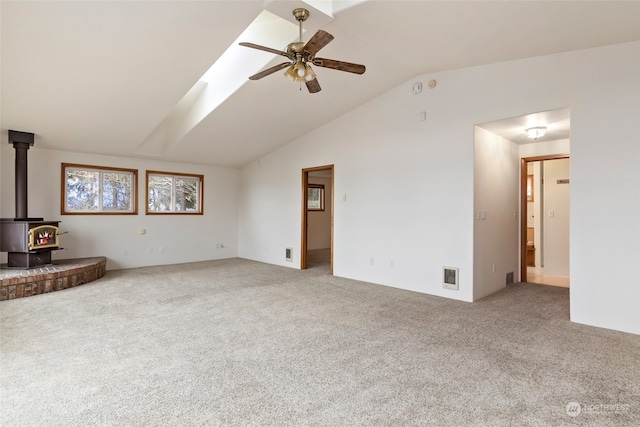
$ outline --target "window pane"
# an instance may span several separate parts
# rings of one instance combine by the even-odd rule
[[[307,197],[307,210],[324,210],[323,198],[323,194],[324,190],[323,186],[315,185],[311,186],[311,184],[308,188]]]
[[[148,207],[150,211],[171,211],[172,205],[172,177],[166,176],[150,175],[148,179]]]
[[[137,214],[137,199],[136,195],[137,175],[138,170],[62,163],[63,178],[61,188],[63,195],[61,206],[61,214],[118,214],[133,215]]]
[[[103,202],[102,210],[123,211],[132,211],[132,174],[120,172],[103,172]]]
[[[147,170],[147,214],[158,213],[197,214],[202,214],[202,203],[201,199],[202,195],[203,176],[179,173],[175,174]]]
[[[177,177],[175,179],[176,193],[175,211],[198,211],[198,179]]]
[[[66,188],[66,209],[69,211],[97,211],[99,208],[99,171],[92,171],[68,168],[66,174],[67,179]]]

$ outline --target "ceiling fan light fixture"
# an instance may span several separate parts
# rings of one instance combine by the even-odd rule
[[[284,75],[290,80],[295,82],[298,78],[297,74],[294,68],[294,65],[291,65],[285,70]]]
[[[305,43],[302,36],[302,24],[309,16],[309,11],[301,7],[293,10],[294,17],[299,23],[299,41],[289,44],[284,51],[246,42],[239,42],[241,46],[252,48],[286,57],[291,62],[284,62],[261,71],[249,77],[250,80],[257,80],[286,68],[284,75],[290,80],[297,83],[305,83],[309,93],[318,93],[321,89],[316,74],[309,64],[321,67],[358,74],[363,74],[366,69],[364,65],[323,58],[316,58],[316,54],[325,46],[335,38],[325,30],[319,30]]]
[[[305,65],[305,72],[304,77],[305,81],[309,81],[313,80],[317,77],[315,72],[313,70],[310,65],[306,64]]]
[[[535,126],[537,127],[533,127],[526,129],[526,133],[528,138],[533,139],[537,139],[545,135],[546,133],[546,129],[548,129],[544,126]]]
[[[290,65],[284,73],[285,76],[290,80],[297,83],[303,83],[307,81],[313,80],[315,78],[315,74],[311,69],[311,73],[309,73],[304,64],[298,66],[296,65],[301,63]],[[301,69],[302,75],[300,72]]]
[[[304,61],[298,60],[293,67],[298,77],[304,77],[306,73],[305,64],[302,62]]]

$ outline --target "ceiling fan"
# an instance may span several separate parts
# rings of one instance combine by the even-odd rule
[[[309,11],[303,8],[297,8],[293,10],[294,17],[299,23],[299,42],[290,43],[285,52],[252,43],[242,42],[239,45],[265,51],[287,57],[290,62],[285,62],[269,68],[249,77],[250,80],[258,80],[282,69],[287,68],[284,75],[294,82],[305,83],[310,93],[318,93],[321,89],[311,65],[359,74],[363,74],[366,69],[364,65],[316,57],[316,53],[335,38],[329,33],[319,29],[306,44],[302,40],[302,24],[309,16]]]

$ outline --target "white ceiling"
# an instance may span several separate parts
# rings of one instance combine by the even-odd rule
[[[570,139],[570,107],[566,107],[547,111],[538,112],[516,117],[503,119],[487,123],[479,124],[479,126],[493,133],[501,136],[520,145],[525,144],[566,139]],[[546,131],[545,135],[534,140],[527,137],[525,130],[534,127],[545,127]]]
[[[334,1],[332,17],[322,13],[301,1],[57,1],[5,1],[0,2],[2,27],[1,102],[3,139],[8,129],[35,132],[38,147],[91,153],[150,158],[140,150],[151,136],[165,138],[151,158],[234,167],[242,166],[293,140],[420,74],[631,41],[640,39],[640,1],[486,1]],[[318,56],[365,64],[368,70],[362,76],[316,67],[322,91],[312,95],[277,73],[258,81],[247,81],[229,98],[193,127],[176,122],[161,136],[154,132],[207,70],[262,11],[265,3],[270,11],[296,24],[290,10],[303,6],[313,11],[305,25],[305,41],[321,27],[336,37]],[[284,62],[282,57],[246,48],[246,61],[261,54],[268,66]],[[524,117],[493,132],[509,134],[509,126],[520,127],[532,117]],[[278,49],[287,47],[269,45],[269,33],[250,41]],[[298,38],[297,27],[292,27],[291,42]],[[326,9],[330,2],[311,2]]]

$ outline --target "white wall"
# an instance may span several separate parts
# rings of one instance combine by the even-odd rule
[[[594,67],[594,59],[576,55],[583,73],[577,75],[573,85],[584,88],[577,96],[581,99],[572,110],[571,126],[572,130],[571,187],[570,205],[571,209],[570,267],[571,271],[571,320],[592,325],[640,333],[640,229],[638,214],[640,210],[640,142],[640,128],[637,121],[640,115],[640,43],[602,49],[598,66]],[[592,83],[607,78],[607,84],[601,85]]]
[[[539,142],[525,144],[519,146],[519,154],[520,158],[532,157],[556,154],[570,154],[570,139],[561,139],[563,140],[558,140]],[[535,191],[540,190],[536,190],[534,186]]]
[[[474,124],[567,106],[571,107],[572,152],[571,167],[571,320],[640,334],[640,287],[637,282],[640,275],[640,225],[637,214],[640,210],[640,149],[637,119],[640,115],[640,42],[636,42],[419,76],[242,169],[241,179],[239,253],[242,257],[284,265],[284,248],[290,246],[300,253],[300,170],[326,164],[335,164],[334,271],[336,275],[469,301],[473,299],[473,234],[474,220],[473,145]],[[460,267],[460,291],[443,290],[441,283],[442,265]],[[437,79],[437,87],[413,96],[411,88],[415,81],[426,82]],[[427,120],[421,121],[421,111],[426,112]]]
[[[3,150],[0,150],[0,167],[1,165],[0,174],[0,192],[3,187],[3,177],[4,173],[1,172],[4,170],[3,155]],[[2,55],[0,55],[0,99],[2,99],[2,77],[1,73],[2,67]],[[5,136],[8,136],[8,132],[5,130],[0,131],[0,144],[5,140]],[[0,216],[4,218],[2,207],[3,201],[3,197],[0,197]],[[6,255],[0,252],[0,262],[6,262]],[[2,102],[0,102],[0,123],[2,123]],[[0,21],[1,23],[2,6],[0,4]],[[4,256],[4,258],[1,257]]]
[[[107,256],[107,269],[115,269],[237,257],[237,203],[238,171],[231,169],[138,159],[81,154],[38,148],[37,135],[35,144],[28,152],[28,183],[29,189],[28,212],[31,217],[43,217],[48,220],[60,220],[60,231],[68,233],[61,236],[61,246],[66,250],[59,250],[52,255],[53,259],[78,258],[96,256]],[[75,163],[91,165],[138,169],[138,215],[60,215],[61,163]],[[199,174],[204,174],[204,215],[145,215],[145,173],[146,169]],[[2,178],[0,214],[4,217],[15,217],[14,174],[15,153],[11,144],[0,144],[2,156]],[[140,228],[146,229],[146,234],[140,235]],[[222,242],[225,247],[220,249],[215,246]],[[6,262],[6,253],[2,253],[3,261]]]
[[[308,211],[307,246],[307,250],[325,249],[331,247],[331,209],[332,203],[331,196],[332,192],[331,183],[332,179],[324,177],[315,177],[309,176],[309,183],[314,184],[319,184],[324,185],[325,199],[325,209],[322,211]]]
[[[475,213],[474,240],[474,260],[473,299],[478,300],[505,287],[507,273],[512,273],[515,282],[519,275],[519,176],[519,152],[517,144],[479,127],[475,127],[474,174],[474,209]]]
[[[433,116],[435,123],[419,121],[425,98],[414,97],[408,84],[383,96],[322,128],[244,168],[242,176],[240,251],[242,257],[284,265],[284,247],[292,245],[299,254],[300,230],[300,183],[298,178],[300,169],[334,163],[334,275],[347,277],[466,300],[472,300],[472,247],[464,242],[472,242],[473,146],[467,142],[473,138],[473,126],[465,127],[455,115]],[[460,267],[460,292],[442,289],[442,266]],[[267,194],[269,188],[277,188],[276,194]]]

